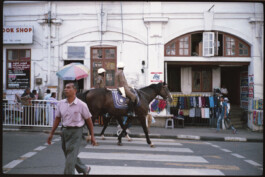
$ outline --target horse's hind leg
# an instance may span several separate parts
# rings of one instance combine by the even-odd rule
[[[122,131],[118,137],[118,143],[116,144],[121,145],[122,145],[122,137],[125,133],[126,135],[126,130],[127,126],[123,125],[123,122],[122,117],[117,117],[117,119],[122,129]]]
[[[154,146],[151,141],[149,137],[148,131],[146,125],[146,120],[144,115],[143,117],[139,117],[139,119],[141,123],[142,127],[146,137],[147,143],[151,146],[149,147],[154,147]]]

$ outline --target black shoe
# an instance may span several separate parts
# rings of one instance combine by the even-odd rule
[[[88,167],[86,170],[86,172],[83,172],[83,175],[89,175],[91,168],[92,167]]]

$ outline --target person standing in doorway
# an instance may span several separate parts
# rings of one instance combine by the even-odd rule
[[[50,145],[54,133],[60,122],[62,122],[62,135],[61,133],[62,149],[66,159],[64,171],[64,174],[75,174],[75,168],[78,173],[82,173],[85,175],[89,174],[91,167],[87,167],[86,165],[82,163],[80,159],[77,157],[79,152],[79,147],[81,143],[82,137],[83,127],[86,122],[91,135],[91,142],[94,146],[96,143],[94,135],[92,119],[91,118],[92,116],[86,104],[82,101],[76,97],[77,87],[73,82],[69,82],[71,83],[66,84],[64,91],[66,99],[59,101],[56,112],[56,117],[54,122],[53,127],[47,140],[47,143]]]

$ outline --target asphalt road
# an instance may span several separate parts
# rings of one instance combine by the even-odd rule
[[[107,137],[104,141],[97,138],[99,146],[93,147],[89,144],[83,141],[80,150],[79,156],[85,164],[92,167],[91,174],[100,174],[104,175],[109,174],[118,174],[129,175],[133,174],[140,175],[237,175],[263,175],[263,143],[235,142],[220,142],[210,141],[212,142],[189,140],[155,139],[151,141],[155,144],[155,148],[150,148],[146,143],[145,139],[141,138],[134,138],[132,142],[128,142],[124,137],[123,142],[123,146],[116,146],[117,141],[115,137]],[[6,174],[62,174],[63,172],[65,159],[61,147],[60,136],[55,135],[53,139],[53,144],[49,146],[46,143],[48,134],[36,132],[3,132],[2,160],[3,170]]]

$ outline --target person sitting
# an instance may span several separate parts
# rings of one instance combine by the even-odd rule
[[[122,63],[118,63],[117,67],[117,71],[115,75],[115,83],[117,83],[118,88],[123,87],[125,91],[126,97],[128,97],[130,100],[128,104],[128,116],[136,117],[135,116],[134,108],[136,103],[136,98],[135,94],[130,91],[130,88],[125,77],[123,72],[124,66],[124,64]]]

